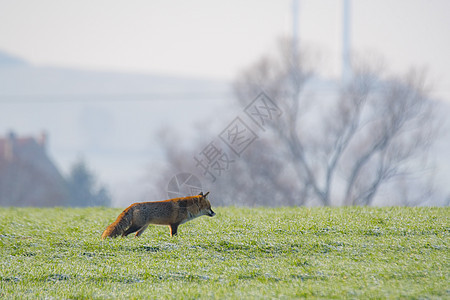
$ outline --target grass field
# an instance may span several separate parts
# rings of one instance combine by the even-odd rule
[[[121,210],[108,208],[68,209],[64,208],[46,209],[0,208],[0,298],[54,298],[58,299],[111,298],[127,299],[132,298],[235,298],[407,298],[450,298],[449,208],[359,208],[213,208],[217,214],[215,218],[202,217],[180,226],[178,237],[170,238],[168,227],[152,226],[138,239],[132,237],[101,241],[100,236],[103,229],[117,217]]]

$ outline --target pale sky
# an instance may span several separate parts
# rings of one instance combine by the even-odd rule
[[[277,37],[289,35],[292,31],[292,0],[265,1],[213,1],[209,0],[181,1],[144,0],[126,1],[109,0],[100,1],[84,0],[70,1],[48,0],[0,0],[0,50],[22,57],[39,66],[57,66],[93,69],[158,73],[214,78],[231,79],[240,71],[274,47]],[[396,72],[405,72],[411,67],[426,68],[433,83],[436,96],[450,100],[450,0],[353,0],[351,17],[352,35],[352,49],[358,53],[375,53],[383,57],[391,69]],[[318,50],[320,54],[320,70],[324,76],[336,76],[340,74],[342,0],[300,0],[300,46]]]

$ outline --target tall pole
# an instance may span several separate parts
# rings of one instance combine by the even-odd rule
[[[342,41],[342,77],[341,79],[343,84],[347,84],[350,80],[352,75],[351,58],[351,42],[350,35],[351,37],[350,18],[351,18],[350,11],[351,10],[350,5],[350,0],[343,0],[343,13],[342,18],[343,16]]]
[[[292,0],[292,47],[293,63],[295,68],[299,67],[298,66],[298,59],[299,39],[299,15],[298,17],[299,9],[299,0]]]

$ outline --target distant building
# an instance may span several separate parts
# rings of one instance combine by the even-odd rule
[[[0,206],[66,206],[68,203],[68,195],[66,182],[56,167],[49,158],[46,151],[47,143],[47,134],[43,132],[39,138],[31,137],[18,137],[15,133],[11,132],[5,137],[0,137]]]

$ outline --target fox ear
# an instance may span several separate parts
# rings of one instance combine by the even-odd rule
[[[205,195],[204,193],[204,196],[202,196],[206,198],[209,193],[209,190],[208,193],[207,191]]]

